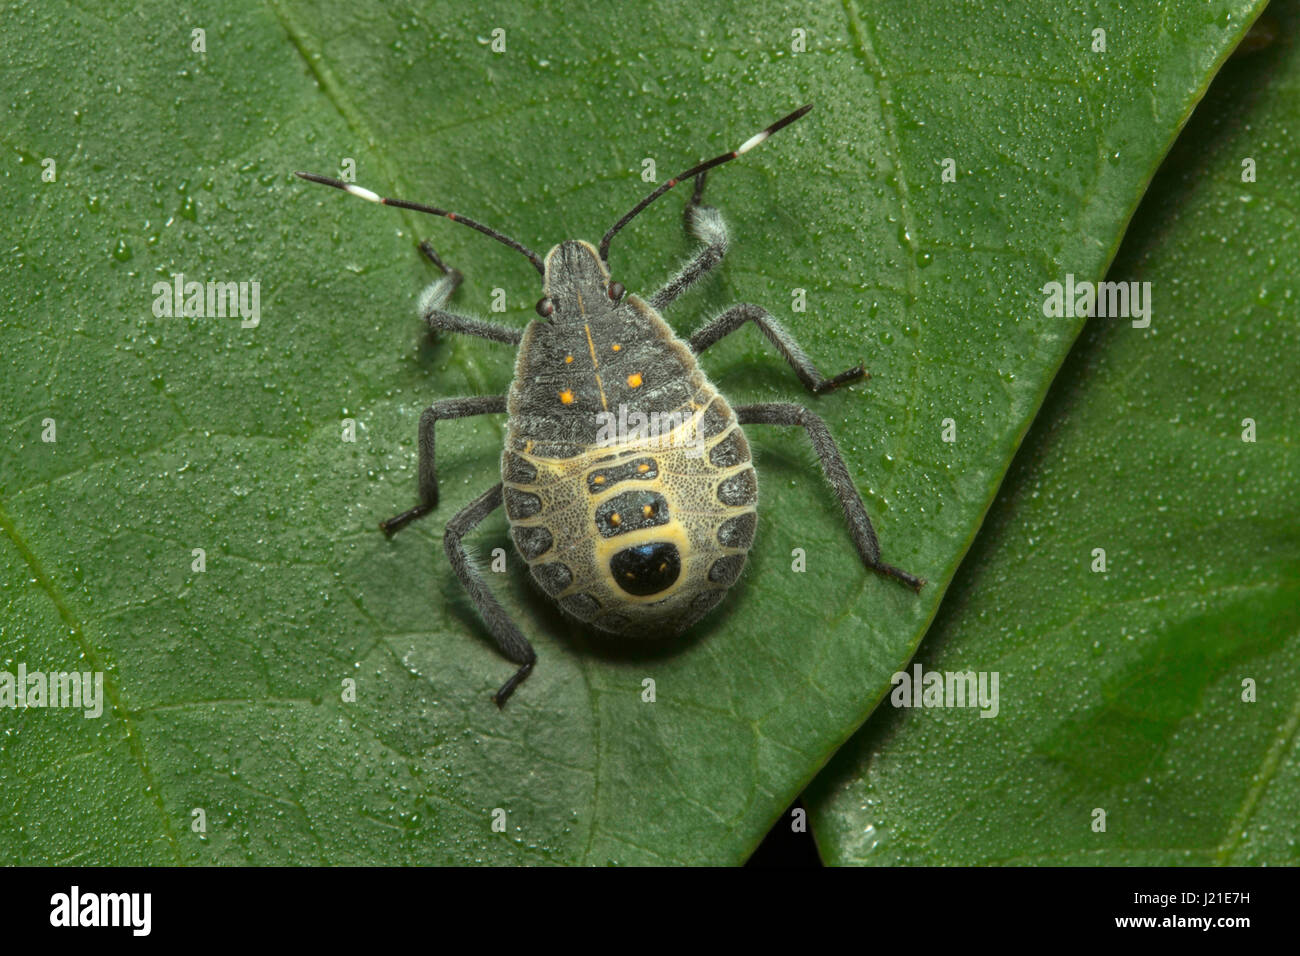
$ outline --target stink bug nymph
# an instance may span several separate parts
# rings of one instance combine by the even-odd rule
[[[519,668],[493,696],[500,707],[532,670],[536,653],[467,557],[462,538],[504,502],[513,541],[538,586],[568,614],[601,631],[637,639],[678,634],[716,606],[740,575],[755,535],[758,483],[742,425],[798,426],[805,429],[843,513],[864,566],[920,590],[923,580],[881,561],[876,535],[841,455],[823,420],[799,404],[773,403],[733,407],[712,386],[697,361],[698,354],[750,321],[771,341],[809,391],[817,395],[866,376],[861,364],[826,379],[783,326],[759,306],[744,304],[727,309],[682,341],[659,314],[722,259],[729,241],[720,212],[701,201],[707,172],[749,150],[811,110],[807,105],[769,126],[737,148],[693,167],[656,188],[607,230],[598,248],[583,240],[564,240],[542,258],[520,243],[470,218],[430,206],[384,197],[353,184],[302,172],[296,175],[383,204],[441,216],[469,226],[525,255],[544,278],[537,318],[522,331],[444,310],[462,278],[425,242],[420,248],[442,273],[421,297],[420,313],[431,330],[462,333],[520,347],[508,395],[443,399],[426,408],[419,423],[419,505],[380,524],[387,535],[433,510],[439,500],[435,466],[435,426],[438,421],[492,413],[508,414],[500,481],[451,518],[443,538],[447,557],[502,653]],[[612,238],[650,203],[681,182],[695,180],[694,192],[684,211],[687,228],[703,245],[647,302],[611,278],[608,254]]]

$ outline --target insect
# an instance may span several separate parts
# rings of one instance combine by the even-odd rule
[[[519,347],[509,394],[436,400],[420,417],[418,463],[419,504],[379,524],[388,535],[434,510],[438,501],[434,427],[441,421],[485,414],[508,414],[500,481],[449,520],[443,541],[447,557],[502,654],[518,667],[492,698],[501,707],[535,666],[536,653],[468,558],[462,539],[486,517],[504,504],[512,539],[537,585],[569,615],[603,632],[639,639],[678,634],[714,608],[740,576],[755,535],[758,484],[742,425],[798,426],[806,432],[845,517],[855,547],[866,568],[920,590],[925,581],[882,561],[875,531],[834,440],[822,419],[799,404],[767,403],[734,407],[712,386],[697,361],[699,353],[749,322],[758,327],[812,393],[819,395],[867,375],[862,365],[825,378],[786,329],[768,311],[749,303],[730,307],[682,341],[659,314],[720,262],[728,248],[728,231],[718,210],[702,201],[708,171],[743,154],[809,112],[809,104],[773,123],[736,149],[699,164],[651,191],[605,233],[598,248],[583,240],[562,240],[544,258],[489,226],[447,210],[379,195],[352,183],[298,171],[297,176],[385,205],[441,216],[473,228],[524,255],[544,278],[537,316],[523,331],[445,310],[463,276],[444,264],[428,241],[420,249],[442,273],[421,295],[420,313],[432,332],[457,332]],[[703,245],[648,301],[628,292],[609,272],[609,244],[621,229],[666,191],[691,179],[696,184],[684,214],[686,228]]]

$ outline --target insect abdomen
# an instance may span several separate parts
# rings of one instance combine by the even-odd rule
[[[568,613],[603,630],[624,635],[651,637],[685,628],[715,606],[742,571],[756,525],[757,483],[747,442],[732,409],[708,381],[692,353],[653,309],[633,295],[589,322],[556,325],[533,323],[523,339],[508,403],[509,418],[502,467],[505,507],[515,543],[539,586]]]
[[[682,630],[714,607],[739,577],[754,536],[756,522],[757,480],[746,438],[726,400],[707,387],[697,394],[693,415],[673,433],[602,447],[589,447],[569,457],[541,457],[509,440],[503,459],[504,499],[513,539],[538,585],[568,613],[602,630],[629,636],[653,637]]]

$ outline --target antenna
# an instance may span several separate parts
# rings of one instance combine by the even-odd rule
[[[608,265],[608,250],[613,237],[636,216],[656,199],[681,182],[691,179],[708,170],[732,160],[760,144],[773,134],[802,117],[812,109],[812,104],[808,104],[780,119],[746,141],[738,148],[702,163],[665,182],[643,199],[607,231],[601,241],[599,251],[601,260]]]
[[[434,207],[405,200],[383,197],[368,189],[336,179],[299,171],[294,174],[305,180],[336,188],[370,202],[401,208],[443,217],[470,227],[504,244],[529,258],[535,268],[544,275],[545,271],[543,260],[535,253],[520,243],[489,227],[462,215]]]

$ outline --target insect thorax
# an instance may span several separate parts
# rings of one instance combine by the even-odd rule
[[[630,636],[654,637],[684,629],[716,605],[741,572],[756,529],[757,482],[747,441],[728,402],[711,386],[689,349],[650,307],[633,295],[598,320],[583,324],[532,323],[523,339],[509,396],[506,446],[502,460],[505,505],[514,541],[537,583],[570,614],[603,630]]]

